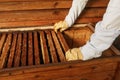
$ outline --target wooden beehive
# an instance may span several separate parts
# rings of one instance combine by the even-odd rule
[[[81,15],[77,20],[75,23],[75,27],[71,28],[68,30],[61,33],[60,32],[56,33],[52,30],[52,26],[54,23],[64,19],[64,18],[67,14],[69,9],[71,6],[72,0],[0,0],[0,80],[55,80],[120,80],[120,51],[117,49],[112,45],[108,50],[104,51],[102,56],[96,59],[94,59],[86,61],[79,61],[81,60],[67,62],[65,59],[65,52],[70,48],[78,47],[84,45],[94,31],[94,26],[87,23],[94,23],[94,25],[97,21],[101,20],[104,13],[109,0],[90,0],[87,5],[85,9]],[[114,44],[119,48],[119,36]]]

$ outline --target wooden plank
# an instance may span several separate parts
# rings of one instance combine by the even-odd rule
[[[96,60],[85,62],[80,62],[65,63],[61,65],[62,64],[51,65],[52,66],[48,65],[47,67],[45,66],[30,68],[20,69],[22,70],[18,69],[20,70],[14,70],[6,72],[1,73],[0,78],[2,78],[2,77],[6,79],[8,78],[13,79],[22,79],[26,77],[26,79],[57,79],[65,77],[77,76],[81,76],[82,78],[84,77],[85,79],[85,76],[88,76],[86,77],[93,80],[94,76],[96,79],[98,77],[95,77],[95,75],[99,75],[99,73],[101,77],[104,75],[100,74],[101,73],[105,73],[107,74],[107,78],[109,76],[111,79],[112,77],[113,76],[116,69],[117,64],[116,60],[115,62],[113,61],[117,58],[112,59],[114,58],[105,59],[105,58],[103,59]],[[12,75],[5,75],[3,76],[4,73],[9,73]],[[110,74],[112,74],[111,76],[106,73],[110,71]],[[91,77],[89,76],[94,75]],[[87,74],[88,74],[90,75],[86,75]],[[104,64],[104,68],[103,66]],[[20,72],[21,70],[21,74]],[[24,70],[24,74],[23,72]]]
[[[110,57],[114,56],[114,52],[110,49],[106,50],[105,50],[102,55],[102,57],[109,57],[112,56]]]
[[[14,22],[19,21],[31,21],[38,20],[42,20],[51,19],[49,20],[56,19],[64,19],[64,18],[68,11],[68,9],[63,9],[59,10],[41,10],[27,11],[17,11],[3,12],[0,13],[0,23],[5,22],[13,22],[16,21]]]
[[[35,20],[37,21],[22,21],[16,22],[18,21],[14,22],[6,22],[0,23],[1,27],[0,25],[0,28],[13,28],[26,27],[36,26],[40,26],[43,25],[41,26],[46,25],[53,25],[54,23],[60,21],[58,20],[50,20],[52,21],[48,20],[43,20],[39,21]]]
[[[58,78],[57,80],[94,80],[92,79],[99,80],[112,80],[112,78],[114,74],[115,71],[103,71],[105,72],[100,72],[92,73],[88,73],[84,75],[76,76],[71,76]],[[110,75],[110,76],[109,77],[109,75]]]
[[[40,64],[40,57],[39,48],[38,44],[39,46],[38,41],[38,36],[37,32],[34,32],[34,52],[35,60],[35,64],[38,65]]]
[[[12,66],[16,67],[19,67],[20,65],[21,54],[21,50],[22,40],[22,34],[20,33],[18,33],[18,36],[17,41],[15,54],[14,59],[14,65]]]
[[[120,80],[120,63],[119,61],[118,66],[116,70],[115,76],[113,80]]]
[[[84,9],[80,16],[81,17],[103,17],[104,12],[105,14],[106,8],[87,8],[85,9]]]
[[[48,79],[57,80],[94,80],[92,79],[99,80],[112,80],[113,74],[114,76],[114,71],[110,71],[98,72],[88,73],[81,75],[77,72],[79,74],[73,75],[72,76],[72,72],[71,74],[69,71],[66,72],[69,72],[69,73],[64,74],[66,73],[63,71],[64,72],[59,72],[59,70],[57,74],[57,70],[55,73],[56,74],[51,73],[47,74],[44,73],[46,72],[44,72],[41,74],[38,73],[38,72],[31,74],[25,74],[25,76],[21,75],[14,77],[16,76],[11,77],[13,76],[5,77],[1,77],[1,79],[8,80],[9,80],[9,78],[13,80],[21,80],[25,79],[25,80],[29,79],[30,80],[35,80],[33,79],[38,80],[50,80]],[[50,75],[48,77],[46,75]],[[52,75],[50,74],[54,74]]]
[[[35,1],[35,0],[0,0],[0,2],[14,2],[14,1],[21,2],[21,1]],[[36,0],[36,1],[38,1]]]
[[[3,34],[1,35],[0,44],[0,57],[2,53],[2,49],[5,41],[6,35],[7,34]]]
[[[5,12],[1,12],[0,15],[0,23],[5,22],[9,22],[24,21],[29,21],[40,20],[44,20],[48,19],[49,20],[64,19],[68,12],[68,9],[60,9],[58,10],[42,10],[28,11],[19,11]],[[88,8],[84,10],[80,16],[81,17],[103,17],[103,13],[104,14],[106,9],[104,8]],[[97,14],[94,14],[95,13]]]
[[[70,8],[72,4],[72,0],[61,0],[63,1],[59,0],[51,0],[53,1],[49,0],[45,1],[41,0],[37,1],[26,0],[22,0],[18,1],[19,0],[11,1],[11,0],[8,2],[4,1],[0,1],[0,11],[6,11],[21,10],[31,10],[46,9],[51,9],[66,8]],[[86,6],[87,7],[106,7],[109,1],[110,0],[96,0],[98,1],[94,0],[90,0]],[[4,6],[4,10],[3,8]]]
[[[28,65],[33,65],[33,37],[32,32],[29,32],[28,35]]]
[[[17,37],[17,33],[14,33],[13,35],[13,39],[11,43],[10,53],[9,56],[7,66],[9,68],[11,68],[13,64],[14,57],[16,45]]]
[[[44,25],[53,24],[56,22],[61,21],[59,20],[64,20],[65,16],[67,15],[68,11],[71,6],[71,4],[72,0],[54,0],[48,1],[50,0],[45,1],[41,0],[32,1],[34,0],[4,0],[6,1],[1,0],[0,3],[0,8],[2,12],[0,14],[0,28],[6,28],[17,27],[34,26]],[[94,23],[98,22],[105,12],[107,3],[110,1],[108,0],[97,0],[99,1],[94,0],[90,0],[87,5],[85,9],[80,16],[77,21],[77,23],[85,23],[94,22]],[[63,5],[67,3],[69,5]],[[40,3],[41,5],[38,4]],[[51,5],[46,5],[49,4]],[[18,11],[13,11],[16,10]],[[4,6],[4,10],[3,8]],[[4,11],[5,10],[7,11]],[[94,14],[95,13],[97,14]]]
[[[38,20],[34,21],[27,21],[13,22],[6,22],[0,23],[1,27],[0,25],[0,28],[14,28],[25,27],[35,26],[39,26],[43,25],[41,26],[46,25],[55,25],[53,24],[59,21],[64,19],[58,19],[56,20],[46,20],[36,21]],[[90,18],[78,18],[76,22],[74,23],[78,24],[85,23],[91,23],[89,22],[93,23],[96,23],[101,20],[102,20],[102,16],[101,18],[92,17],[88,17]]]
[[[26,66],[27,64],[27,40],[28,42],[27,37],[27,33],[23,33],[23,39],[22,43],[22,47],[21,51],[22,49],[21,60],[21,64],[22,66]]]
[[[52,59],[52,63],[54,63],[58,62],[58,61],[56,53],[55,47],[53,43],[54,43],[51,35],[50,31],[45,31],[47,36],[48,44],[48,46],[50,50],[50,54]]]
[[[20,75],[22,74],[23,76],[23,72],[25,74],[31,73],[35,73],[38,72],[38,73],[42,72],[49,71],[68,69],[80,68],[80,71],[77,71],[79,72],[81,71],[82,72],[87,69],[88,71],[88,68],[90,72],[92,71],[96,72],[94,71],[106,71],[104,70],[108,71],[112,70],[116,70],[117,63],[118,61],[119,63],[120,59],[119,57],[111,57],[107,58],[99,59],[101,58],[97,59],[95,59],[88,61],[84,62],[78,61],[67,62],[61,63],[57,63],[53,65],[53,64],[40,65],[36,66],[22,67],[16,68],[4,69],[0,70],[0,77],[4,76],[7,77],[7,76]],[[104,63],[104,68],[103,66]],[[74,70],[73,72],[75,72]]]
[[[43,0],[0,0],[0,2],[36,2],[36,1],[39,1],[42,2]],[[100,6],[101,5],[102,6],[102,5],[107,5],[105,3],[108,3],[109,2],[109,0],[97,0],[97,1],[96,0],[90,0],[88,3],[94,3],[95,4],[95,3],[98,4]],[[62,2],[62,1],[71,1],[72,2],[72,0],[45,0],[45,2],[52,1],[52,2],[55,2],[56,1],[56,2],[59,2],[60,1]],[[69,3],[68,5],[70,5]],[[103,1],[105,1],[103,2]],[[99,3],[99,4],[98,3]],[[97,5],[96,6],[97,6]]]
[[[85,6],[88,7],[107,7],[108,4],[110,0],[96,0],[98,1],[94,0],[89,0],[87,5]]]
[[[13,22],[8,22],[0,23],[1,27],[0,25],[0,28],[15,28],[24,27],[37,26],[50,25],[55,25],[53,24],[59,21],[64,19],[58,19],[56,20],[46,20],[36,21],[38,20],[34,21],[27,21]],[[76,22],[75,23],[77,24],[88,23],[92,22],[90,23],[96,23],[101,20],[102,20],[102,16],[101,18],[90,17],[88,18],[78,18]]]
[[[9,54],[8,53],[9,50],[11,45],[12,34],[8,34],[6,41],[4,45],[0,59],[0,69],[4,68],[6,63],[7,58]]]
[[[68,0],[62,0],[64,1],[59,0],[55,1],[57,0],[52,1],[48,0],[49,1],[45,1],[41,0],[42,1],[38,0],[40,1],[24,1],[16,2],[18,1],[12,2],[6,2],[2,3],[4,2],[0,3],[0,11],[9,11],[18,10],[16,11],[21,10],[34,10],[47,9],[51,9],[66,8],[70,8],[71,6],[72,1]],[[66,5],[67,2],[68,5]],[[4,10],[3,8],[4,6]]]
[[[49,55],[48,51],[47,46],[45,35],[46,34],[42,31],[39,32],[40,36],[40,43],[42,52],[43,60],[43,61],[45,64],[50,62]]]
[[[61,34],[63,33],[58,32],[57,35],[61,44],[64,51],[64,52],[68,51],[69,47],[67,44],[67,42],[65,40],[63,35]]]
[[[55,32],[53,31],[51,31],[54,43],[54,44],[56,47],[57,52],[60,60],[62,62],[66,61],[65,58],[65,57],[60,44],[57,37]]]

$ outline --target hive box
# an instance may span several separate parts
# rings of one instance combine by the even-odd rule
[[[98,58],[86,61],[79,61],[81,60],[67,62],[65,59],[65,52],[70,48],[79,47],[85,44],[90,37],[91,35],[94,31],[94,26],[90,24],[87,23],[91,23],[96,24],[97,21],[101,20],[104,13],[109,0],[90,0],[87,5],[85,9],[79,18],[76,20],[75,25],[76,27],[71,28],[68,30],[61,33],[60,32],[56,33],[51,29],[54,23],[64,19],[67,14],[69,9],[71,6],[72,0],[44,0],[46,1],[40,0],[0,0],[0,55],[0,80],[55,80],[120,80],[120,54],[119,50],[114,47],[113,44],[108,50],[104,51],[102,56]]]

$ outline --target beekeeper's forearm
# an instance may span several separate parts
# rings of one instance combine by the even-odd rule
[[[116,38],[116,37],[120,35],[120,0],[110,0],[108,7],[103,17],[103,20],[97,23],[97,25],[95,27],[95,32],[91,37],[87,44],[82,47],[81,48],[81,52],[83,53],[84,59],[85,60],[101,56],[102,52],[110,47]]]
[[[67,16],[66,16],[65,20],[68,24],[69,27],[74,24],[75,21],[85,7],[85,6],[88,1],[89,0],[73,0],[72,5]]]

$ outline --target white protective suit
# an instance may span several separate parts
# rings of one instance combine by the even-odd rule
[[[106,11],[103,17],[103,20],[98,22],[95,27],[95,31],[92,35],[90,39],[84,46],[80,47],[80,49],[83,55],[83,60],[86,60],[94,58],[99,57],[102,55],[102,52],[110,47],[115,39],[120,33],[120,0],[110,0]],[[69,27],[73,25],[71,24],[74,24],[75,21],[80,14],[84,8],[86,4],[89,1],[87,0],[73,0],[72,6],[69,11],[68,15],[66,16],[65,21],[68,23]]]

